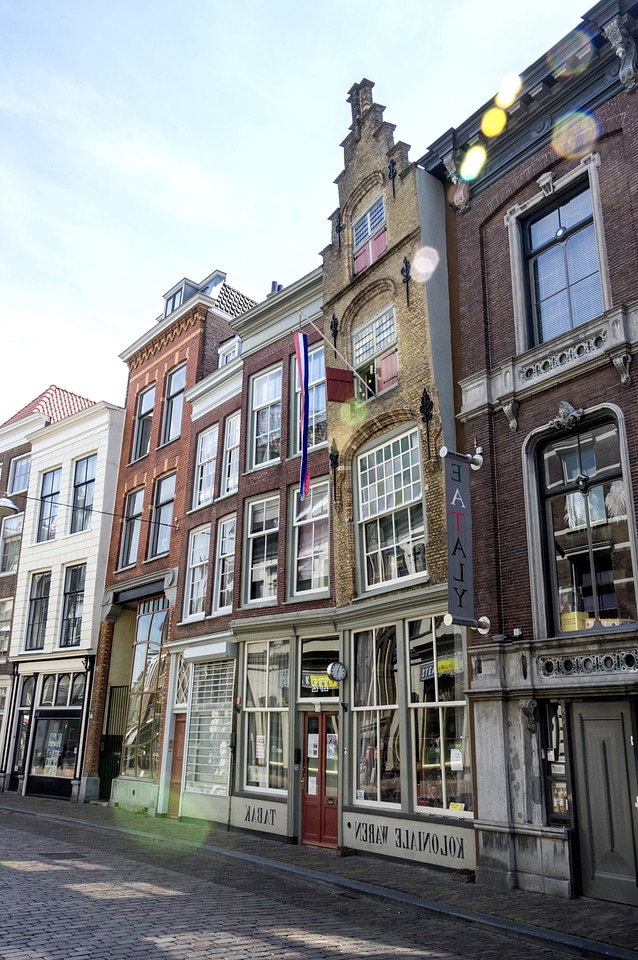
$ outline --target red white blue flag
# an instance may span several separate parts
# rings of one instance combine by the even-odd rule
[[[308,446],[309,412],[308,363],[308,339],[306,334],[296,331],[294,335],[298,379],[300,388],[300,419],[299,423],[301,447],[300,486],[299,496],[302,501],[310,489],[310,478],[308,470]]]

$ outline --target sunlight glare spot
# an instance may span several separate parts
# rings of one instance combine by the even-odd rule
[[[509,73],[503,79],[495,99],[497,107],[504,109],[512,105],[516,99],[521,89],[522,84],[520,76],[515,73]]]
[[[430,279],[438,265],[440,259],[438,251],[434,248],[425,246],[419,249],[414,255],[412,265],[412,275],[415,281],[425,283]]]
[[[460,170],[460,174],[463,180],[468,181],[475,180],[479,175],[487,159],[487,154],[485,148],[480,145],[475,145],[469,149],[464,158]]]
[[[594,116],[583,111],[573,111],[558,119],[555,125],[552,137],[552,145],[557,154],[568,159],[576,159],[584,156],[589,153],[599,136],[600,132],[598,121]]]

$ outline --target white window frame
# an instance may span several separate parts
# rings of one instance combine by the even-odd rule
[[[255,375],[251,379],[251,387],[250,391],[251,403],[250,458],[252,468],[262,468],[281,460],[282,426],[282,369],[280,365]],[[257,423],[260,417],[265,412],[268,420],[268,427],[259,436],[265,438],[266,444],[266,459],[257,461],[258,446]],[[267,455],[272,445],[276,446],[278,440],[279,446],[279,452],[271,456]],[[262,384],[266,385],[263,400],[259,395],[262,391]]]
[[[91,528],[93,506],[95,489],[97,454],[93,453],[77,459],[74,463],[73,472],[73,493],[69,532],[73,534],[86,531]],[[81,464],[86,464],[84,479],[78,480],[78,472]],[[79,526],[74,530],[76,517],[79,517]],[[83,498],[80,503],[80,490],[83,490]]]
[[[196,509],[214,500],[218,444],[219,425],[215,424],[199,433],[197,437],[197,442],[193,497],[192,508]]]
[[[533,212],[549,198],[572,186],[581,178],[588,177],[592,203],[593,219],[598,257],[603,308],[604,313],[611,308],[612,303],[603,220],[602,205],[598,169],[601,163],[600,154],[592,153],[580,160],[579,164],[559,179],[554,180],[551,173],[544,173],[537,181],[540,191],[523,203],[514,205],[508,209],[504,222],[508,232],[511,271],[516,350],[517,356],[542,345],[530,339],[530,322],[526,280],[527,260],[524,251],[523,233],[525,222]]]
[[[223,470],[221,481],[221,496],[228,495],[236,492],[238,488],[239,472],[240,441],[241,423],[241,415],[239,411],[228,416],[225,421],[224,436]]]
[[[170,543],[173,526],[173,516],[176,487],[176,474],[174,471],[157,478],[155,482],[151,531],[149,546],[149,559],[168,554],[170,550]],[[172,479],[173,483],[172,495],[169,499],[163,492],[165,484]]]
[[[0,600],[0,656],[4,656],[8,653],[11,637],[11,630],[14,601],[14,597],[5,597]]]
[[[66,567],[64,574],[63,600],[59,642],[60,648],[66,649],[80,645],[81,639],[84,598],[86,586],[86,577],[87,563],[78,563]],[[65,625],[73,621],[79,620],[79,629],[74,624],[71,642],[65,642]],[[73,571],[82,570],[80,579],[81,589],[70,590]],[[68,615],[71,611],[75,614],[72,618]]]
[[[353,223],[352,230],[353,252],[355,253],[375,236],[386,223],[384,194],[380,192],[371,202],[361,215],[359,215]],[[381,211],[381,219],[378,214],[379,206]]]
[[[135,462],[148,454],[150,448],[156,392],[156,384],[154,383],[139,391],[136,400],[136,411],[131,462]],[[146,423],[149,423],[146,448],[141,450],[141,441],[146,432]]]
[[[7,491],[9,495],[14,494],[28,490],[30,476],[31,462],[31,455],[29,454],[24,456],[15,458],[11,460],[9,475],[9,482]],[[16,481],[19,480],[21,473],[17,466],[26,462],[28,466],[24,485],[16,486]]]
[[[56,538],[62,479],[62,467],[56,467],[42,473],[40,488],[40,506],[36,534],[36,542],[47,542]]]
[[[120,568],[130,567],[136,564],[139,550],[139,544],[144,506],[144,488],[141,487],[126,494],[125,500],[119,563]],[[130,514],[128,509],[132,509],[132,505],[138,501],[133,499],[141,495],[138,511]],[[129,559],[124,563],[125,551]]]
[[[186,363],[184,362],[175,367],[165,377],[165,392],[161,443],[164,445],[180,437],[183,414],[184,395],[186,379]],[[178,377],[178,385],[174,387],[174,382]]]
[[[378,395],[377,386],[377,363],[392,351],[398,351],[397,338],[396,315],[393,302],[352,331],[352,347],[353,365],[359,376],[355,378],[355,391],[358,399],[366,400]],[[369,379],[365,370],[373,367]],[[373,380],[373,386],[368,382]],[[369,384],[364,388],[364,382]]]
[[[206,599],[210,553],[211,525],[207,524],[190,531],[188,547],[186,579],[183,616],[184,620],[196,620],[204,618],[206,610]]]
[[[213,606],[213,612],[217,614],[226,613],[232,611],[233,603],[234,577],[237,566],[235,562],[236,538],[236,514],[231,514],[219,519],[217,527],[217,538]],[[230,591],[230,604],[221,604],[221,596]]]
[[[276,547],[279,540],[280,508],[280,498],[278,494],[263,497],[247,502],[245,530],[246,546],[245,556],[247,557],[245,591],[245,601],[247,605],[275,603],[277,599],[278,583],[278,549],[273,560],[268,561],[268,549],[274,539]],[[258,511],[263,511],[264,523],[260,529],[252,530],[254,514]],[[266,519],[272,507],[276,505],[276,526],[266,528]],[[263,595],[259,597],[252,597],[253,584],[263,583]],[[255,553],[261,541],[264,546],[263,559],[255,561]],[[263,575],[257,579],[260,570]]]
[[[241,339],[237,336],[218,347],[218,368],[225,366],[241,355]]]
[[[15,574],[18,566],[20,553],[20,544],[23,528],[24,514],[21,513],[3,518],[0,530],[0,574]],[[4,569],[5,564],[4,559],[5,549],[7,542],[17,541],[17,550],[15,558],[15,562],[10,569]],[[12,526],[16,528],[11,530]]]
[[[308,348],[308,392],[309,396],[308,413],[308,449],[313,449],[327,443],[327,399],[325,365],[325,351],[324,344],[320,342]],[[301,394],[297,364],[293,356],[294,386],[294,414],[292,418],[293,443],[292,447],[297,454],[301,452],[300,412],[301,406]],[[315,439],[322,423],[325,435],[321,440]],[[320,368],[319,375],[316,368],[318,364]]]
[[[423,491],[423,471],[418,428],[410,427],[376,440],[358,453],[355,459],[355,487],[357,498],[357,543],[361,558],[360,568],[361,590],[367,592],[375,591],[397,585],[427,579],[425,551],[427,543],[427,522]],[[383,572],[385,563],[392,568],[391,557],[395,557],[394,569],[399,570],[398,558],[400,549],[405,565],[409,554],[401,545],[402,541],[395,540],[384,545],[381,535],[384,518],[391,518],[394,528],[398,513],[408,510],[408,523],[412,535],[412,512],[417,507],[421,508],[423,533],[420,537],[404,541],[412,551],[421,544],[424,568],[393,576],[383,577],[377,582],[370,582],[368,559],[373,563],[375,555],[379,573]],[[377,547],[367,549],[366,528],[374,522],[377,526]],[[379,477],[381,465],[384,475]],[[404,474],[409,469],[409,480]],[[396,463],[397,457],[401,458],[401,463]],[[407,445],[403,442],[407,437]]]
[[[290,566],[290,595],[300,598],[328,594],[330,586],[330,483],[327,478],[312,483],[308,494],[302,502],[299,497],[299,487],[294,488],[291,508],[292,526],[292,562]],[[299,567],[304,561],[311,564],[310,587],[303,589],[299,589]],[[321,541],[321,548],[317,549],[316,543],[319,535],[319,524],[325,528],[325,540]],[[300,540],[305,535],[309,536],[310,543],[304,546],[304,556],[300,557]]]
[[[291,645],[289,639],[264,641],[245,642],[244,688],[243,695],[244,711],[247,719],[245,725],[245,760],[243,774],[243,785],[248,790],[286,795],[291,783],[289,734],[290,727],[291,665]],[[271,750],[273,719],[278,714],[282,733],[281,741],[284,754],[281,762],[287,761],[288,776],[286,786],[282,787],[271,786],[272,775],[271,764]],[[250,654],[258,647],[265,648],[265,662],[264,667],[265,683],[261,691],[265,703],[253,704],[254,697],[249,696],[248,676]],[[255,732],[260,724],[265,733],[255,735],[263,737],[263,757],[257,757],[262,748],[255,749],[255,759],[263,759],[266,763],[256,766],[252,777],[249,770],[250,750],[249,742],[251,723],[255,723]],[[286,658],[287,669],[283,671],[279,670],[277,676],[278,684],[275,689],[282,690],[281,680],[287,679],[287,696],[274,693],[270,681],[275,677],[275,671],[271,669],[272,657],[278,653]],[[254,783],[256,779],[265,780],[265,783]]]
[[[44,570],[32,573],[30,577],[29,594],[27,609],[27,620],[25,636],[25,651],[43,650],[45,645],[48,622],[48,611],[52,585],[51,570]],[[47,593],[39,593],[37,585],[47,583]]]

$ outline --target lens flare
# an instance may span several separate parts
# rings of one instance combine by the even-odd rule
[[[496,106],[504,109],[512,105],[516,99],[521,88],[522,84],[520,76],[515,73],[510,73],[504,77],[495,99]]]
[[[460,170],[460,175],[463,180],[468,181],[475,180],[479,175],[486,161],[487,155],[485,148],[480,145],[475,145],[469,149],[464,158]]]
[[[362,424],[366,417],[366,406],[362,401],[356,400],[352,400],[347,403],[342,404],[341,409],[341,418],[343,423],[352,428],[356,428]]]
[[[481,128],[483,134],[488,137],[493,137],[498,135],[504,130],[507,120],[507,113],[498,107],[493,107],[486,111],[482,119]]]
[[[426,246],[419,249],[414,255],[412,263],[412,276],[415,281],[425,283],[430,279],[439,263],[440,257],[438,251],[431,247]]]
[[[592,148],[598,139],[600,132],[599,125],[596,117],[583,111],[573,111],[558,119],[555,125],[552,137],[552,145],[557,154],[568,159],[575,159],[585,156]]]
[[[594,54],[594,49],[591,38],[587,30],[579,27],[568,39],[560,43],[552,50],[548,52],[546,56],[548,64],[553,73],[554,77],[567,77],[577,75],[585,71],[591,61]]]

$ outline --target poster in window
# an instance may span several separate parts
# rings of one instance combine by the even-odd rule
[[[256,738],[256,748],[255,746],[256,754],[255,752],[256,759],[261,760],[265,759],[266,754],[265,749],[265,735],[257,735]]]
[[[318,758],[319,739],[319,735],[316,733],[308,734],[307,741],[307,758]]]

